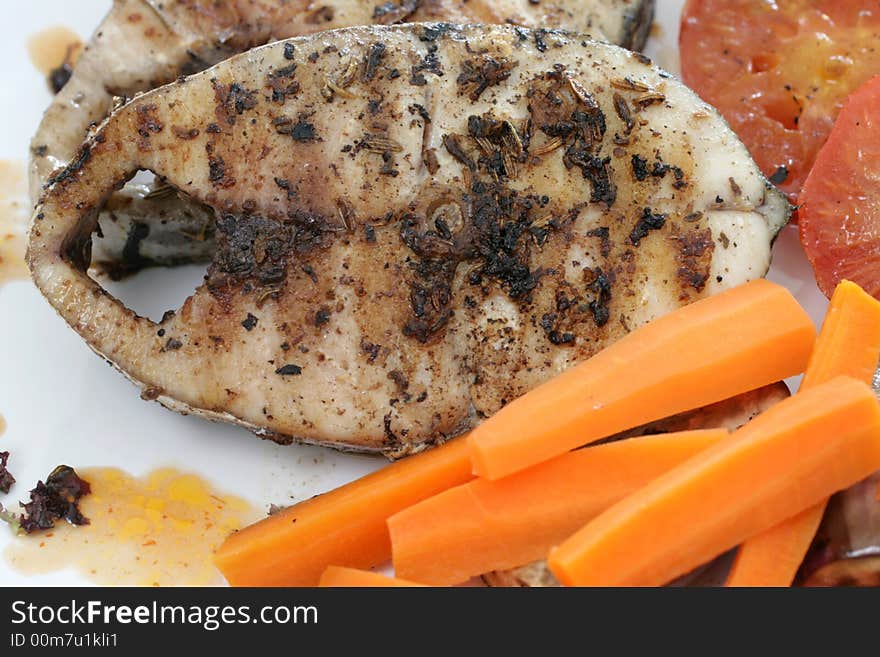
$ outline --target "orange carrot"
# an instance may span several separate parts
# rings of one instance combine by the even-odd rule
[[[880,407],[870,387],[850,377],[838,377],[777,404],[725,439],[663,475],[598,516],[549,554],[549,567],[565,585],[662,585],[755,535],[880,469]]]
[[[869,295],[856,284],[845,280],[837,286],[830,302],[829,307],[801,386],[802,391],[841,375],[850,376],[870,385],[880,360],[880,302]]]
[[[350,588],[359,587],[369,588],[384,587],[420,587],[425,585],[398,578],[392,577],[369,571],[352,568],[333,566],[329,566],[320,577],[319,587],[346,587]]]
[[[847,375],[870,384],[880,360],[880,303],[854,283],[845,280],[836,287],[800,389],[806,390],[835,376]],[[811,544],[825,511],[827,499],[749,540],[740,547],[727,582],[727,586],[790,586]]]
[[[448,488],[469,481],[472,477],[464,438],[458,438],[441,446],[397,462],[344,486],[286,509],[230,536],[215,554],[214,562],[233,586],[315,586],[327,566],[334,565],[368,568],[386,562],[392,556],[386,521],[388,517],[401,510]]]
[[[516,567],[545,557],[549,549],[563,540],[594,516],[663,473],[727,436],[726,429],[714,429],[634,438],[571,452],[496,482],[478,479],[440,493],[394,515],[388,520],[395,571],[399,576],[434,585],[453,585],[490,571]]]
[[[508,405],[469,434],[468,443],[475,474],[492,481],[604,437],[650,421],[716,402],[804,371],[816,334],[811,320],[787,290],[762,278],[684,307],[666,315],[629,334],[589,360],[570,369]]]

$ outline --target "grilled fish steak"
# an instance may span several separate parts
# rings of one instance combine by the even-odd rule
[[[160,2],[153,0],[118,0],[91,40],[67,84],[53,100],[32,142],[31,189],[35,201],[48,177],[72,159],[90,127],[106,118],[118,95],[129,97],[205,68],[241,51],[270,41],[336,28],[360,25],[439,20],[461,23],[515,24],[537,28],[563,28],[636,49],[643,45],[653,16],[654,0],[550,0],[538,3],[521,0],[411,0],[363,2],[348,0],[326,0],[314,3],[303,0],[259,0]],[[118,196],[100,219],[102,237],[94,241],[93,261],[114,275],[136,270],[148,264],[171,265],[209,259],[214,247],[210,211],[185,196],[160,185],[130,185]]]
[[[515,398],[644,323],[677,307],[767,272],[772,238],[789,217],[787,201],[764,180],[745,149],[719,116],[683,85],[630,51],[563,33],[504,27],[418,24],[344,29],[264,46],[142,96],[116,111],[51,183],[37,207],[27,256],[35,281],[50,302],[89,345],[142,387],[142,395],[172,408],[243,425],[263,435],[401,455],[462,432]],[[101,203],[138,170],[149,170],[215,212],[216,248],[204,282],[180,309],[157,323],[135,315],[85,275]]]

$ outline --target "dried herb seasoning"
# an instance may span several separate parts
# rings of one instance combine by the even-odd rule
[[[10,491],[11,487],[16,481],[12,474],[8,471],[7,466],[9,455],[9,451],[0,452],[0,492],[7,493]]]

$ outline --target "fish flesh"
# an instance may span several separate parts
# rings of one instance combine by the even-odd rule
[[[638,326],[685,303],[766,273],[772,238],[787,219],[789,206],[761,175],[743,146],[710,106],[636,53],[561,33],[509,28],[429,24],[347,29],[270,44],[132,100],[101,126],[68,167],[53,176],[35,215],[28,258],[37,286],[88,343],[142,387],[142,395],[170,407],[242,424],[264,434],[400,455],[464,431],[511,400]],[[86,276],[96,218],[104,200],[138,170],[148,170],[215,213],[216,249],[205,281],[179,310],[156,323],[133,314]]]
[[[563,28],[635,49],[643,46],[653,17],[654,0],[549,0],[539,3],[526,0],[411,0],[363,2],[348,0],[323,0],[319,2],[280,0],[241,0],[219,3],[212,0],[187,0],[183,2],[159,2],[155,0],[117,0],[90,41],[66,85],[52,101],[31,144],[31,194],[35,202],[49,176],[70,162],[90,128],[104,119],[116,102],[203,69],[232,55],[274,40],[348,26],[438,20],[462,23],[508,23],[537,28]],[[208,260],[213,249],[213,233],[205,234],[203,227],[210,224],[210,210],[157,182],[129,185],[100,217],[101,235],[93,243],[93,262],[116,278],[150,264],[169,265]]]
[[[400,456],[461,433],[535,386],[673,308],[766,274],[772,240],[791,214],[786,199],[765,180],[742,144],[712,107],[640,54],[566,33],[513,27],[411,24],[349,28],[265,45],[141,96],[115,111],[95,132],[65,169],[53,175],[35,211],[27,258],[35,281],[48,300],[89,345],[141,387],[142,395],[170,408],[239,424],[282,442],[298,440]],[[155,322],[131,312],[87,275],[99,211],[114,191],[143,169],[212,211],[216,247],[204,281],[178,310]]]

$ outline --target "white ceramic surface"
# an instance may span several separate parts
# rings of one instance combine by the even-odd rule
[[[265,508],[271,503],[286,504],[326,491],[383,465],[384,459],[340,454],[327,449],[299,446],[282,447],[255,438],[245,430],[174,414],[153,403],[141,402],[135,388],[93,353],[55,314],[29,281],[19,281],[0,287],[0,411],[9,426],[0,440],[0,449],[13,452],[11,467],[20,483],[1,503],[24,497],[29,486],[60,462],[80,467],[116,465],[136,475],[167,464],[203,475],[222,490],[240,495]],[[0,43],[0,92],[3,101],[0,125],[0,159],[25,161],[30,138],[50,97],[44,81],[31,64],[25,47],[28,36],[55,24],[71,28],[84,38],[89,37],[110,5],[110,0],[37,0],[18,4],[5,16],[10,28]],[[203,269],[189,266],[181,271],[148,271],[110,289],[138,311],[156,317],[168,308],[176,308],[201,279]],[[818,321],[826,305],[798,246],[795,228],[786,228],[776,244],[770,278],[789,287]],[[647,52],[671,72],[678,73],[677,33],[681,0],[658,0],[657,25]],[[0,585],[70,585],[87,583],[73,571],[66,571],[26,578],[14,571],[0,558]],[[0,526],[0,553],[12,537]],[[4,7],[11,9],[13,2],[4,0]]]

